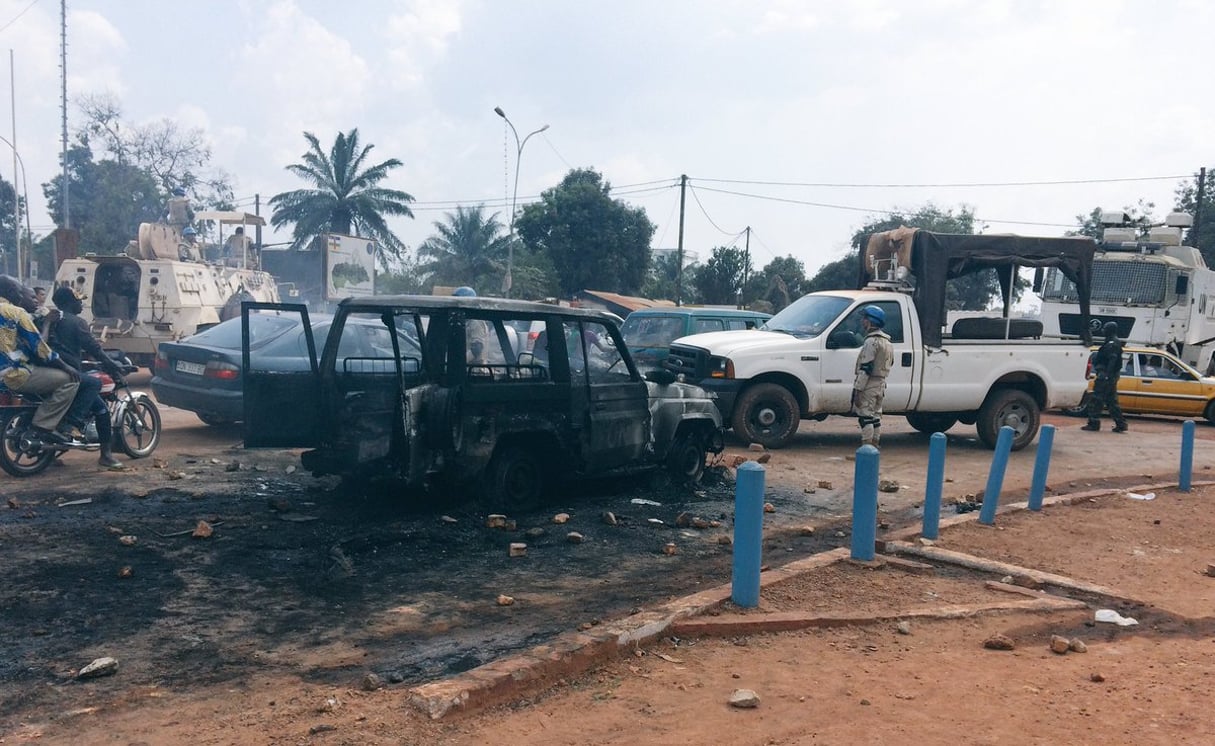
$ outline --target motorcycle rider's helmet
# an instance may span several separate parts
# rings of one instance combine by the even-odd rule
[[[462,286],[457,288],[453,291],[452,295],[456,297],[476,297],[476,292],[473,288],[466,286]]]
[[[880,307],[873,305],[865,306],[862,312],[862,316],[876,326],[880,328],[884,327],[885,323],[885,313]]]

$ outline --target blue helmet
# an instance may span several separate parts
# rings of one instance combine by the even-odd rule
[[[466,286],[462,286],[457,288],[453,291],[452,295],[456,297],[476,297],[476,292],[473,288]]]
[[[195,229],[187,225],[182,231],[182,236],[190,236],[198,234]]]
[[[172,189],[172,194],[179,197],[186,196],[186,189],[179,187]]]
[[[867,305],[862,312],[861,316],[880,328],[885,326],[885,313],[880,307],[873,305]]]

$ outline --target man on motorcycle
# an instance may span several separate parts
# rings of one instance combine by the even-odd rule
[[[8,388],[15,392],[42,395],[43,401],[37,407],[32,423],[35,434],[44,442],[65,445],[75,442],[73,438],[58,431],[64,416],[71,407],[79,385],[80,373],[56,354],[40,335],[30,315],[38,306],[33,293],[15,278],[0,275],[0,377]]]
[[[82,310],[82,302],[71,288],[62,286],[55,288],[52,299],[60,317],[51,324],[49,338],[50,346],[63,359],[78,369],[82,369],[82,361],[86,359],[97,362],[117,382],[122,382],[122,371],[103,349],[91,332],[87,323],[79,315]],[[93,416],[97,430],[100,448],[99,467],[112,470],[121,470],[125,468],[112,454],[113,435],[108,407],[100,395],[101,381],[94,376],[83,375],[77,396],[77,402],[83,401],[88,403],[87,413]],[[71,423],[78,426],[84,423]]]

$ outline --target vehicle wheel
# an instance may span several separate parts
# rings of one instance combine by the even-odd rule
[[[209,426],[218,427],[229,426],[235,424],[236,420],[207,413],[200,412],[196,414],[199,420]]]
[[[483,493],[490,506],[504,511],[526,511],[539,507],[545,486],[545,476],[540,464],[531,450],[517,446],[508,446],[499,450],[494,456],[486,471]]]
[[[159,442],[161,431],[161,419],[158,409],[152,401],[145,397],[140,397],[128,403],[122,415],[120,423],[114,429],[114,436],[120,449],[131,458],[143,458],[149,456],[156,448]]]
[[[704,446],[704,438],[698,433],[694,431],[687,431],[677,437],[667,455],[666,464],[668,472],[672,478],[685,483],[694,484],[699,482],[705,471],[706,453]]]
[[[1001,426],[1010,426],[1014,431],[1012,450],[1019,450],[1031,443],[1038,431],[1040,423],[1040,413],[1037,402],[1027,393],[1018,389],[998,389],[990,393],[980,410],[976,425],[980,440],[990,448],[995,448]]]
[[[797,430],[800,418],[798,403],[792,393],[781,385],[770,383],[761,383],[748,388],[737,400],[731,424],[736,434],[750,443],[760,443],[766,448],[780,448],[788,444]]]
[[[251,302],[257,300],[251,294],[246,291],[241,291],[230,297],[222,308],[219,314],[219,318],[221,322],[234,318],[239,318],[241,314],[241,304],[244,302]]]
[[[1078,417],[1087,416],[1087,405],[1090,395],[1087,393],[1082,396],[1080,403],[1074,407],[1063,409],[1064,413],[1069,416]]]
[[[0,425],[2,429],[0,452],[0,468],[14,477],[26,477],[41,473],[51,464],[57,454],[55,450],[42,447],[30,438],[31,423],[33,415],[33,411],[23,411],[4,418]]]
[[[958,422],[957,418],[949,414],[933,413],[908,413],[905,418],[914,429],[922,433],[931,434],[938,432],[945,433]]]
[[[1215,400],[1212,400],[1207,406],[1204,412],[1204,416],[1210,425],[1215,425]]]

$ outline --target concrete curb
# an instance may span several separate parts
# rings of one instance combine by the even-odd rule
[[[733,615],[695,623],[686,620],[720,608],[731,596],[732,587],[728,583],[583,632],[568,632],[548,643],[446,679],[409,688],[407,704],[435,720],[454,712],[471,712],[518,698],[521,694],[583,672],[630,646],[639,646],[675,631],[689,637],[698,628],[719,630],[742,623],[747,632],[716,632],[712,634],[747,634],[787,629],[869,623],[914,617],[953,618],[981,613],[1050,612],[1085,608],[1083,602],[1047,597],[1019,602],[939,607],[900,614],[860,615],[821,615],[797,614]],[[997,573],[1027,576],[1044,583],[1140,603],[1113,590],[1060,576],[936,548],[919,547],[904,542],[920,535],[918,526],[889,531],[877,542],[879,550],[915,555],[931,560],[958,564]],[[850,558],[850,547],[840,547],[766,571],[761,576],[761,590],[806,572]],[[1160,483],[1120,489],[1103,489],[1046,497],[1042,505],[1068,505],[1096,497],[1126,492],[1176,488],[1178,483]],[[977,512],[941,518],[941,529],[978,519]],[[997,515],[1028,509],[1027,501],[1000,506]],[[1193,482],[1193,487],[1215,485],[1215,481]]]
[[[885,622],[912,619],[958,619],[992,614],[1086,610],[1087,604],[1077,600],[1044,596],[1040,598],[1020,600],[944,606],[909,610],[897,613],[855,614],[815,614],[804,612],[777,612],[762,614],[736,614],[677,621],[671,625],[671,632],[679,637],[747,635],[789,631],[811,628],[826,628],[846,626],[861,626]]]

